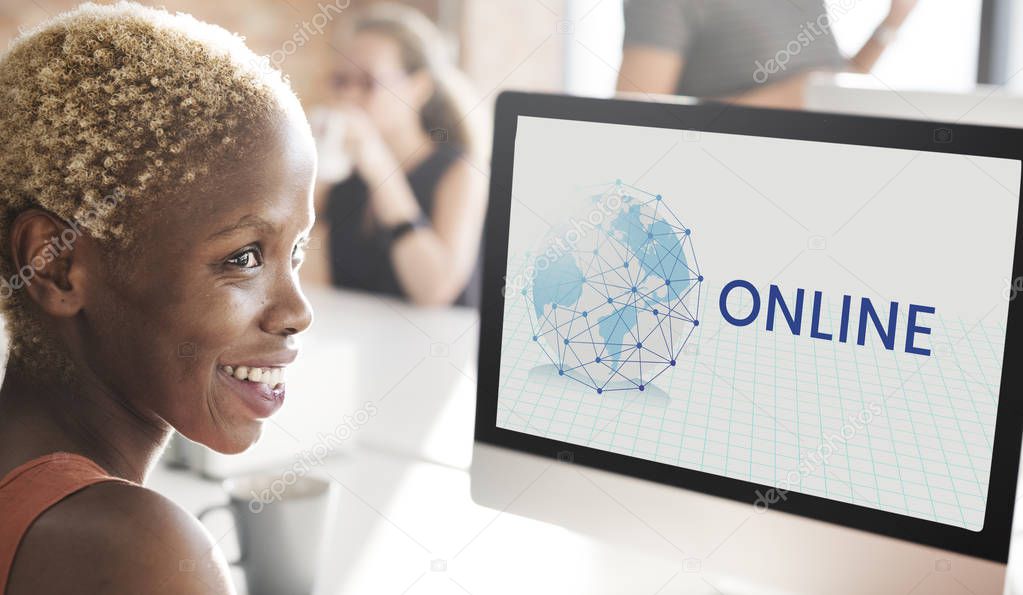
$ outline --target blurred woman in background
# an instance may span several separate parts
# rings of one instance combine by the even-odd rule
[[[481,127],[474,124],[463,78],[452,66],[439,32],[425,16],[406,5],[378,4],[362,13],[340,39],[340,55],[331,75],[333,106],[313,121],[321,151],[317,204],[318,222],[316,234],[329,249],[312,251],[322,255],[320,265],[308,267],[308,279],[338,286],[401,296],[418,305],[477,305],[479,297],[479,246],[486,205],[486,173],[479,170]],[[350,159],[352,172],[344,178],[340,161]]]

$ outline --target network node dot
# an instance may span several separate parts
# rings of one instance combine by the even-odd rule
[[[524,286],[510,285],[508,296],[521,291],[530,321],[520,336],[533,337],[536,359],[542,354],[565,381],[572,380],[601,395],[610,390],[645,391],[645,382],[679,364],[675,359],[695,337],[681,331],[674,322],[690,322],[695,328],[703,312],[699,304],[700,291],[688,291],[693,281],[704,282],[704,276],[699,274],[691,230],[668,207],[658,208],[665,196],[627,186],[622,178],[610,178],[615,182],[604,185],[603,197],[620,199],[606,219],[590,228],[596,233],[581,234],[578,241],[559,260],[558,267],[537,268],[537,276]],[[524,254],[527,260],[535,261],[544,251],[542,244]],[[645,347],[652,334],[657,340]],[[581,332],[585,339],[571,340]],[[670,382],[668,374],[663,381],[666,388]],[[570,324],[575,333],[564,331]],[[558,243],[558,249],[564,252],[566,247]]]

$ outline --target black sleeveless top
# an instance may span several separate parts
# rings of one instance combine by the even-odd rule
[[[390,258],[390,247],[386,231],[378,229],[368,236],[362,226],[369,200],[368,188],[360,176],[356,174],[332,187],[329,192],[326,213],[329,229],[332,283],[336,286],[405,297]],[[432,219],[435,192],[439,181],[461,155],[459,149],[441,144],[408,174],[408,182],[423,213]],[[480,296],[480,259],[478,255],[469,280],[454,304],[478,307]]]

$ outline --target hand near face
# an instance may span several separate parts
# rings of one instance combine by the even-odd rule
[[[346,152],[351,158],[355,167],[371,186],[382,180],[400,166],[379,131],[363,110],[353,106],[342,108],[346,124],[344,143]]]
[[[310,110],[308,118],[315,139],[317,154],[317,182],[333,185],[347,178],[351,175],[353,164],[350,157],[345,151],[344,141],[345,127],[344,115],[336,110],[323,106],[319,106]]]

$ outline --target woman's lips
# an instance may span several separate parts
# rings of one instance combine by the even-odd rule
[[[223,375],[236,394],[240,396],[243,403],[254,413],[257,418],[265,418],[270,416],[282,406],[285,395],[285,386],[283,382],[283,368],[252,368],[260,371],[249,376],[250,370],[246,367],[218,366],[218,372]],[[257,382],[251,379],[258,378]]]

